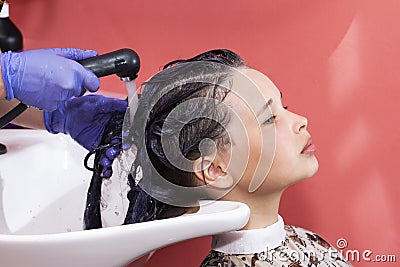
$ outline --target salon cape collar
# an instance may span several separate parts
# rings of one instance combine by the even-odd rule
[[[213,250],[227,254],[248,254],[259,253],[264,251],[273,249],[281,245],[281,244],[285,239],[285,235],[284,222],[281,216],[278,215],[278,221],[275,223],[264,228],[258,229],[234,231],[224,233],[212,236],[212,248]]]

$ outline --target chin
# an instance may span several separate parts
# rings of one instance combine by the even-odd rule
[[[319,165],[317,158],[314,155],[311,159],[310,157],[310,162],[307,167],[308,167],[307,173],[305,179],[311,177],[318,171]]]
[[[314,156],[313,156],[309,158],[307,163],[306,163],[302,166],[304,167],[301,173],[293,183],[296,183],[309,178],[311,177],[318,171],[319,165],[317,158]]]

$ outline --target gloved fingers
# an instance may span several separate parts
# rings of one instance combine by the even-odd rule
[[[97,104],[99,100],[98,100],[101,95],[89,94],[91,95],[87,95],[79,97],[72,97],[65,101],[66,106],[66,110],[71,111],[75,110],[76,111],[81,111],[90,112],[92,116],[99,112],[95,110],[99,108]]]
[[[128,106],[127,102],[125,100],[115,99],[109,99],[109,100],[104,102],[102,111],[103,113],[107,113],[117,111],[122,112],[126,110]]]
[[[118,156],[120,152],[118,148],[114,147],[111,147],[107,149],[105,153],[108,159],[113,160]]]
[[[85,50],[74,48],[51,48],[53,49],[49,49],[56,53],[57,55],[73,60],[81,60],[93,57],[98,55],[98,52],[94,50]]]
[[[79,82],[74,81],[70,83],[72,84],[68,84],[65,86],[66,87],[57,93],[60,94],[52,99],[58,99],[56,100],[55,100],[57,107],[57,108],[61,108],[65,104],[70,104],[71,102],[70,100],[75,97],[80,95],[82,85],[80,86],[77,85]]]
[[[89,90],[90,92],[94,92],[98,90],[100,86],[100,81],[98,77],[94,73],[75,62],[70,63],[76,64],[73,68],[75,73],[67,79],[65,74],[64,76],[65,82],[64,80],[62,96],[60,100],[66,100],[73,96],[82,96],[82,91]]]
[[[94,50],[83,50],[75,48],[53,48],[52,50],[58,55],[73,60],[81,60],[93,57],[98,55],[98,52]],[[82,93],[82,89],[90,90],[88,91],[93,92],[98,90],[100,85],[100,81],[96,75],[91,71],[86,69],[82,66],[79,72],[82,77],[83,82],[82,85],[83,87],[78,91],[74,92],[73,96],[80,96]]]
[[[128,150],[131,146],[132,148],[132,144],[127,142],[124,142],[122,145],[122,149],[124,150]]]
[[[113,162],[109,158],[105,157],[103,157],[102,159],[101,157],[100,163],[102,166],[107,167],[111,166]]]
[[[92,72],[91,71],[84,68],[84,70],[80,73],[84,76],[83,79],[83,88],[81,88],[76,96],[80,96],[82,93],[82,89],[86,89],[91,92],[95,92],[99,89],[100,85],[100,81],[98,77]]]
[[[110,178],[112,176],[113,172],[111,168],[112,167],[107,167],[109,168],[105,168],[103,171],[101,176],[104,178]]]

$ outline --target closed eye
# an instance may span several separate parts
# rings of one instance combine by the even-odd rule
[[[268,118],[268,119],[263,122],[263,124],[270,124],[274,123],[277,116],[275,115],[272,116]],[[288,106],[285,106],[282,108],[287,109],[288,109]]]
[[[263,125],[267,124],[271,124],[275,122],[276,116],[277,115],[274,115],[270,117],[262,123]]]

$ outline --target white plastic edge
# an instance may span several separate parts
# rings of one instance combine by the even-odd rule
[[[5,18],[9,17],[9,4],[5,2],[4,1],[0,14],[0,18]]]

